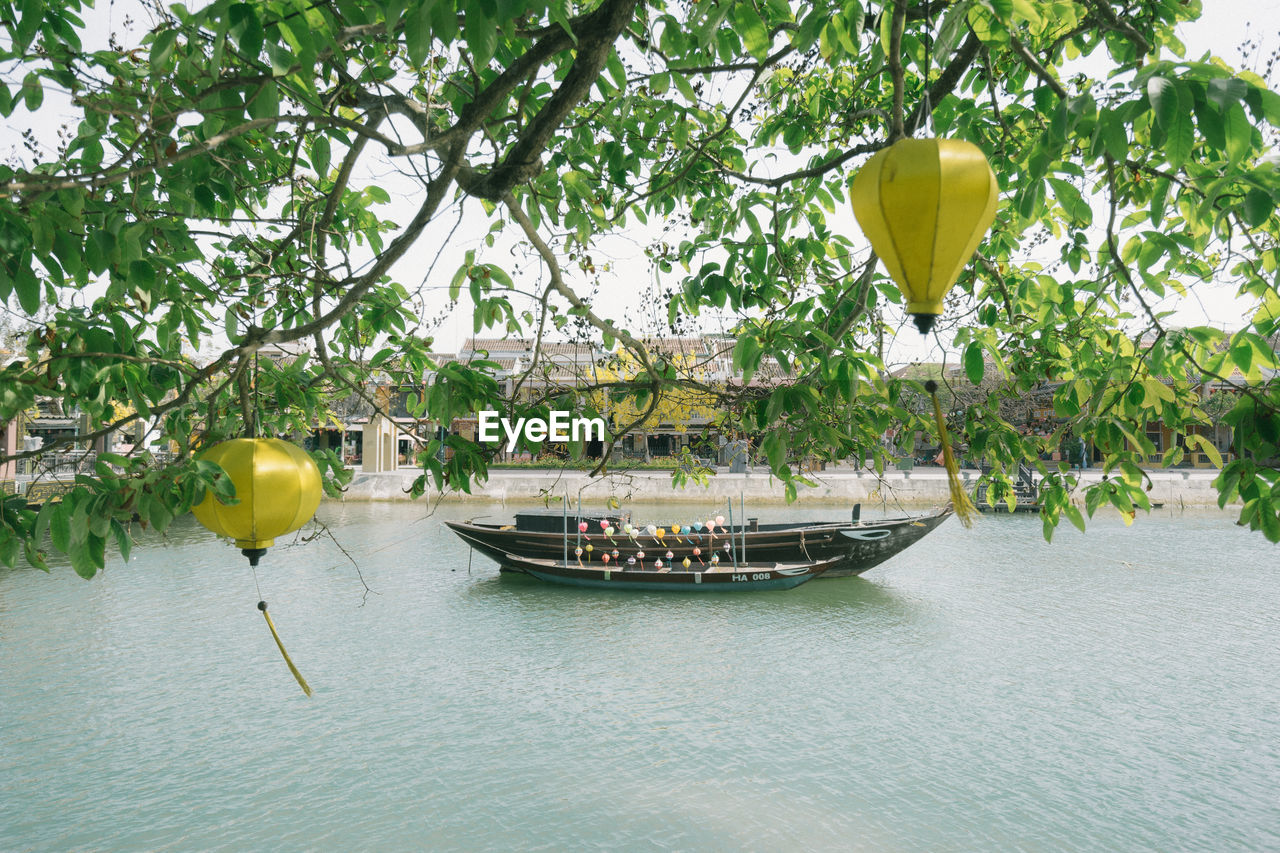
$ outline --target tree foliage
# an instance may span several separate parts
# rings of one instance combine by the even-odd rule
[[[199,444],[253,429],[292,433],[316,422],[334,393],[355,392],[372,369],[411,383],[438,365],[410,287],[392,277],[396,262],[450,243],[457,207],[483,211],[495,237],[527,246],[542,268],[518,275],[509,254],[470,252],[460,269],[437,271],[473,299],[475,327],[547,339],[555,329],[586,329],[635,361],[632,391],[644,401],[666,386],[704,389],[697,367],[673,363],[643,344],[643,330],[591,305],[591,257],[612,234],[663,229],[648,251],[672,328],[695,327],[708,311],[733,318],[733,365],[749,377],[768,363],[784,376],[771,392],[715,388],[736,427],[769,435],[768,462],[794,493],[800,455],[885,461],[881,435],[894,424],[928,428],[903,397],[915,386],[886,377],[876,341],[900,297],[847,216],[847,190],[859,164],[901,132],[967,138],[989,154],[1001,187],[998,220],[953,293],[945,333],[972,381],[1000,378],[954,421],[971,454],[992,462],[998,482],[1021,459],[1044,475],[1047,531],[1070,506],[1074,475],[1038,458],[1043,446],[1001,415],[1000,400],[1053,383],[1056,415],[1103,451],[1113,478],[1088,490],[1085,508],[1144,506],[1145,422],[1158,418],[1181,433],[1206,420],[1197,388],[1205,380],[1246,377],[1226,419],[1236,427],[1237,454],[1217,482],[1223,501],[1243,499],[1241,520],[1280,542],[1280,385],[1275,381],[1280,180],[1273,152],[1280,100],[1262,78],[1211,57],[1185,57],[1174,26],[1201,13],[1200,0],[814,0],[598,0],[216,1],[196,10],[177,5],[139,7],[154,23],[137,44],[91,47],[80,1],[0,3],[0,113],[24,127],[25,152],[0,170],[0,299],[35,322],[19,355],[0,372],[0,422],[50,396],[78,406],[101,431],[142,419],[180,449],[165,469],[138,455],[80,478],[76,491],[40,516],[11,497],[0,521],[0,561],[12,564],[22,547],[38,566],[44,526],[86,575],[101,567],[108,534],[125,546],[131,518],[162,528],[216,480],[192,455]],[[490,362],[445,368],[420,400],[421,415],[443,423],[485,407],[529,414],[552,399],[503,399]],[[1252,311],[1235,331],[1170,325],[1161,300],[1229,280]],[[424,454],[424,478],[459,489],[485,476],[488,451],[454,436],[451,461]],[[261,348],[304,342],[311,356],[283,365],[256,358]],[[42,127],[73,114],[56,139]],[[393,196],[411,211],[391,218]]]

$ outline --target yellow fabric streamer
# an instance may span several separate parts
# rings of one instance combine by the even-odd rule
[[[259,600],[258,609],[262,612],[273,637],[289,669],[304,692],[308,697],[312,696],[312,691],[308,684],[294,664],[282,643],[274,623],[267,610],[267,603]]]
[[[977,514],[977,510],[964,488],[959,476],[958,466],[953,452],[941,406],[937,393],[937,383],[930,379],[925,384],[925,388],[931,396],[939,438],[942,448],[951,499],[956,516],[963,526],[970,529]]]

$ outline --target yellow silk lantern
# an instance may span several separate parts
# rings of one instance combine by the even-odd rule
[[[298,529],[313,516],[320,502],[322,491],[320,473],[313,460],[297,445],[274,438],[239,438],[220,443],[202,454],[200,458],[216,463],[224,469],[234,485],[239,504],[223,505],[210,493],[192,510],[198,521],[213,532],[233,539],[255,567],[266,549],[274,545],[275,538]]]
[[[202,454],[200,458],[219,464],[232,480],[239,503],[232,505],[221,504],[210,491],[192,511],[199,522],[216,534],[232,538],[255,568],[266,549],[275,544],[275,538],[298,529],[314,516],[322,495],[321,475],[314,461],[297,445],[273,438],[239,438],[219,443]],[[264,600],[258,606],[289,669],[306,695],[312,695],[312,690],[287,653]]]
[[[855,177],[850,193],[856,219],[888,271],[908,299],[907,310],[922,333],[927,333],[943,309],[943,298],[977,248],[994,219],[997,195],[997,181],[984,154],[975,145],[958,139],[902,139],[871,157]]]

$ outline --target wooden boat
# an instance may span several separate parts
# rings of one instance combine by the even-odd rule
[[[559,560],[522,557],[508,554],[501,561],[504,566],[553,583],[580,587],[627,590],[704,592],[727,591],[756,591],[791,589],[820,575],[838,562],[838,558],[806,563],[769,563],[753,562],[749,564],[706,566],[703,571],[663,568],[657,570],[652,562],[646,570],[628,566],[618,567],[601,563],[581,564]]]
[[[507,563],[507,555],[564,562],[567,549],[571,557],[575,547],[592,546],[584,555],[584,564],[595,566],[606,552],[615,564],[644,551],[650,560],[658,558],[678,566],[687,557],[695,567],[710,563],[711,552],[720,554],[722,561],[731,556],[723,550],[730,541],[751,563],[804,563],[836,559],[836,563],[823,573],[823,578],[858,575],[886,560],[923,538],[953,513],[949,506],[925,515],[859,521],[746,525],[744,551],[742,527],[683,535],[667,533],[661,540],[642,531],[632,538],[621,532],[625,517],[618,515],[583,517],[588,523],[588,532],[580,538],[577,532],[578,516],[568,516],[568,532],[560,515],[518,516],[516,524],[445,522],[459,537],[506,569],[520,571]],[[613,522],[614,534],[606,537],[598,522]]]

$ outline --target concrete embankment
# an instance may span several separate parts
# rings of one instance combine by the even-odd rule
[[[637,471],[592,478],[579,471],[509,469],[492,471],[487,483],[474,485],[471,494],[453,493],[451,499],[509,502],[532,502],[567,493],[575,499],[581,489],[583,501],[598,504],[610,497],[633,501],[700,501],[744,497],[755,503],[786,502],[782,484],[761,468],[745,474],[718,473],[705,487],[693,483],[681,489],[672,488],[670,473],[659,471]],[[887,471],[881,477],[869,471],[840,467],[811,474],[816,486],[800,488],[797,498],[800,502],[846,504],[855,502],[910,507],[934,506],[948,501],[949,493],[944,469],[927,467],[906,471]],[[1151,480],[1150,499],[1174,507],[1217,506],[1217,494],[1211,485],[1218,472],[1212,470],[1149,470]],[[403,471],[371,474],[357,471],[343,499],[351,501],[404,500],[417,472]],[[1103,478],[1100,470],[1084,471],[1082,488]],[[977,482],[977,470],[962,471],[962,478],[970,483]]]

